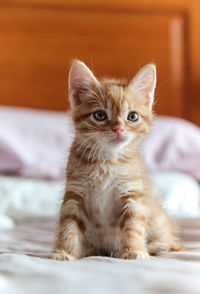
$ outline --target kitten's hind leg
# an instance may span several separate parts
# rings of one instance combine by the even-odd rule
[[[161,241],[152,241],[147,244],[147,248],[150,255],[157,256],[164,254],[171,251],[183,251],[185,250],[185,246],[182,244],[180,240],[174,240],[168,243],[163,241],[164,240],[159,240]]]
[[[184,251],[186,248],[184,244],[179,240],[173,240],[170,245],[170,251]]]
[[[169,247],[166,243],[159,241],[161,242],[157,241],[152,241],[148,243],[147,244],[147,249],[149,254],[153,256],[158,256],[165,253],[169,251]]]

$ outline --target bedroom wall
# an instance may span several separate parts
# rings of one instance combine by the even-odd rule
[[[98,77],[105,75],[110,76],[131,78],[141,66],[149,62],[155,62],[158,70],[158,82],[156,96],[156,113],[186,118],[200,125],[200,117],[199,113],[200,107],[200,59],[198,50],[200,42],[198,27],[200,27],[200,1],[169,1],[143,0],[139,2],[135,0],[100,1],[44,0],[9,0],[11,1],[0,1],[0,104],[58,110],[63,110],[68,108],[67,89],[67,74],[72,58],[78,58],[86,62],[94,71]]]

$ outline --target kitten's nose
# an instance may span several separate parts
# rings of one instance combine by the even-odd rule
[[[123,131],[124,131],[124,128],[122,126],[118,125],[117,125],[113,127],[112,128],[113,132],[116,132],[114,133],[119,134]]]

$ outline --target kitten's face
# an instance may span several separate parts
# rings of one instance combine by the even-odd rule
[[[130,83],[122,83],[118,81],[110,80],[97,81],[89,69],[82,62],[75,61],[72,66],[69,79],[69,90],[72,109],[72,114],[76,130],[80,140],[80,144],[87,145],[94,150],[98,148],[105,151],[123,150],[127,145],[136,144],[143,138],[148,131],[152,116],[152,105],[155,86],[155,66],[149,65],[142,69]]]

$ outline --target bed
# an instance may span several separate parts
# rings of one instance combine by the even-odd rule
[[[60,112],[36,110],[4,106],[0,108],[0,119],[2,123],[0,127],[0,203],[0,293],[42,293],[110,293],[199,293],[200,287],[199,273],[200,269],[200,201],[199,171],[200,131],[198,127],[184,120],[160,116],[154,119],[153,126],[147,139],[140,147],[156,192],[170,214],[175,217],[180,226],[180,233],[187,247],[186,252],[172,253],[145,261],[123,260],[107,257],[95,256],[72,262],[64,262],[52,260],[48,258],[53,246],[56,232],[56,222],[64,188],[64,171],[69,150],[74,134],[73,127],[69,112]]]

